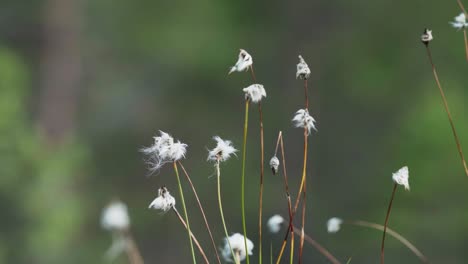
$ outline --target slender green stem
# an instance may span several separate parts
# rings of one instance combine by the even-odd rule
[[[262,264],[262,220],[263,198],[263,190],[264,184],[263,186],[264,176],[264,140],[263,119],[263,114],[261,102],[259,102],[258,105],[260,120],[260,141],[261,151],[260,172],[260,180],[259,201],[259,217],[258,221],[259,231],[259,263]]]
[[[209,234],[211,242],[217,258],[218,263],[221,264],[221,262],[215,242],[207,219],[202,205],[199,198],[196,190],[192,182],[190,177],[185,168],[180,161],[178,162],[188,181],[191,187],[196,199],[205,223],[205,225]]]
[[[196,259],[193,244],[192,240],[190,227],[189,220],[186,208],[184,196],[182,186],[180,179],[178,170],[177,165],[177,164],[174,160],[173,165],[176,176],[178,184],[180,196],[181,198],[182,207],[184,212],[186,224],[187,224],[187,228],[190,244],[191,251],[193,262],[195,264],[196,264]]]
[[[303,189],[303,200],[301,230],[300,238],[299,259],[299,263],[302,263],[302,257],[304,241],[304,233],[305,235],[304,229],[305,223],[306,201],[306,178],[307,170],[308,138],[308,133],[307,128],[304,128],[304,150],[303,171],[302,175]],[[298,196],[299,198],[301,194],[299,192]]]
[[[429,263],[429,262],[428,258],[409,241],[404,237],[395,231],[387,227],[386,232],[389,235],[393,237],[399,241],[404,245],[411,251],[424,263]],[[375,223],[365,221],[357,220],[355,221],[345,221],[342,223],[358,226],[370,228],[377,230],[383,231],[385,227],[382,225]]]
[[[394,198],[398,184],[396,183],[395,183],[393,188],[391,197],[387,212],[384,225],[382,240],[381,247],[380,263],[383,264],[384,264],[384,248],[386,233],[388,222],[392,206]]]
[[[245,178],[246,150],[248,125],[249,107],[250,100],[246,100],[245,107],[245,120],[244,124],[243,143],[242,164],[241,186],[241,199],[242,219],[243,231],[244,235],[244,239],[245,249],[247,249],[247,231],[246,226],[245,205]],[[249,264],[249,256],[247,253],[246,256],[247,264]]]
[[[294,233],[292,229],[291,231],[291,236],[290,251],[290,264],[293,264],[294,254]]]
[[[216,163],[217,179],[217,186],[218,198],[218,202],[221,218],[225,234],[226,240],[227,243],[230,249],[233,259],[234,261],[235,259],[235,254],[233,250],[229,240],[229,236],[226,225],[224,216],[222,203],[221,194],[220,172],[219,158]]]
[[[204,259],[206,264],[209,264],[209,260],[208,260],[204,251],[200,244],[192,232],[190,230],[190,233],[191,237],[196,245],[200,252],[200,253]],[[172,208],[178,218],[186,229],[187,229],[187,225],[180,214],[174,206]]]

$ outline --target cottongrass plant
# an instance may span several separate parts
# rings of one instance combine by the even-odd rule
[[[207,160],[210,161],[215,162],[216,171],[217,177],[217,184],[218,202],[220,213],[221,218],[226,238],[229,237],[225,221],[223,210],[221,194],[221,182],[220,163],[228,160],[237,150],[232,146],[232,142],[228,140],[223,140],[218,135],[213,138],[217,143],[216,147],[209,151]],[[230,250],[233,259],[235,259],[235,253],[230,243],[230,240],[227,240],[227,244]],[[223,252],[223,257],[226,258],[225,255]]]
[[[297,66],[296,78],[302,79],[304,82],[305,108],[297,111],[296,114],[292,120],[296,127],[300,127],[304,128],[304,140],[303,169],[300,186],[294,209],[295,213],[302,193],[302,213],[301,232],[300,236],[299,259],[299,263],[302,263],[302,258],[304,242],[304,233],[306,205],[306,188],[307,168],[308,146],[308,137],[312,128],[316,130],[315,125],[314,126],[315,120],[309,114],[308,84],[307,81],[310,75],[310,70],[307,64],[304,60],[300,54],[299,57],[299,62]]]
[[[260,178],[258,230],[259,234],[259,263],[262,263],[263,188],[264,174],[264,143],[262,101],[267,95],[263,85],[257,83],[253,67],[253,60],[251,55],[244,50],[240,50],[238,60],[228,73],[250,71],[253,83],[243,89],[245,100],[245,111],[242,150],[241,195],[242,224],[243,234],[237,233],[229,235],[223,211],[221,187],[221,176],[220,163],[226,161],[237,152],[231,141],[225,140],[217,136],[213,138],[216,142],[216,146],[208,152],[207,160],[213,162],[216,169],[218,205],[224,232],[223,245],[219,253],[215,243],[199,197],[187,171],[182,164],[188,145],[176,140],[167,133],[161,131],[155,137],[152,145],[141,150],[146,156],[146,160],[151,173],[158,171],[167,163],[172,163],[178,186],[180,197],[180,203],[183,209],[183,217],[176,208],[176,201],[165,187],[160,188],[157,196],[148,207],[163,212],[173,211],[188,233],[193,263],[197,263],[193,243],[197,247],[205,262],[210,262],[201,245],[191,230],[178,168],[180,167],[185,175],[196,198],[213,246],[215,250],[218,263],[222,263],[219,255],[227,262],[240,263],[244,261],[249,264],[249,255],[253,255],[254,243],[247,238],[245,204],[245,190],[246,148],[248,129],[249,107],[250,103],[258,104],[260,119]],[[294,234],[300,235],[300,241],[298,262],[303,263],[304,242],[309,243],[332,263],[336,264],[341,262],[314,239],[306,234],[305,229],[308,147],[308,139],[313,131],[317,131],[316,120],[310,115],[309,108],[308,82],[311,72],[303,57],[299,55],[299,61],[297,65],[296,78],[303,80],[305,102],[304,107],[296,111],[292,119],[293,126],[303,129],[304,142],[302,171],[300,184],[294,204],[292,203],[287,176],[285,151],[282,131],[279,132],[274,154],[268,162],[273,175],[282,174],[283,176],[289,217],[287,226],[285,219],[279,215],[272,216],[267,222],[268,230],[273,234],[280,232],[283,226],[287,227],[276,261],[279,264],[290,236],[290,264],[294,262],[295,247]],[[331,218],[326,227],[331,234],[339,231],[342,224],[349,224],[371,228],[383,231],[380,261],[384,263],[385,238],[387,233],[397,239],[417,255],[422,261],[428,263],[427,259],[417,248],[401,235],[388,228],[389,218],[398,185],[404,186],[405,190],[409,190],[408,176],[410,175],[406,166],[391,175],[394,184],[385,219],[384,225],[363,221],[352,221],[346,222],[338,218]],[[118,233],[129,234],[129,218],[125,206],[120,205],[113,207],[119,210],[110,210],[103,215],[103,227],[112,231],[119,230]],[[421,41],[425,44],[436,82],[439,88],[465,170],[468,176],[468,170],[454,126],[445,96],[440,84],[431,55],[429,44],[433,39],[432,31],[426,29],[421,37]],[[451,25],[465,31],[466,27],[466,12],[462,15],[457,16]],[[144,263],[134,243],[136,252],[129,254],[130,263],[135,264]],[[300,226],[295,226],[294,221],[301,200],[302,204]],[[270,258],[273,263],[273,245],[271,241],[270,246]],[[116,246],[122,248],[127,248],[126,242]],[[118,215],[110,217],[105,215]],[[114,221],[108,219],[119,219]]]
[[[165,213],[166,212],[172,209],[172,210],[176,215],[184,227],[189,233],[190,236],[193,240],[200,252],[200,253],[204,259],[205,263],[210,263],[203,249],[197,239],[189,229],[188,224],[184,220],[178,211],[175,206],[176,204],[176,200],[170,193],[166,187],[162,187],[158,189],[158,195],[150,204],[148,208],[159,210]]]
[[[193,263],[196,263],[196,259],[194,250],[190,228],[189,219],[186,207],[185,201],[184,194],[177,166],[177,161],[178,161],[185,157],[187,145],[179,141],[175,142],[173,138],[167,133],[160,131],[160,136],[154,137],[154,143],[149,147],[143,148],[141,151],[149,157],[147,162],[149,165],[152,172],[159,170],[163,165],[167,163],[172,162],[174,170],[178,184],[182,207],[184,212],[187,229],[192,257]]]
[[[455,127],[452,116],[450,112],[448,104],[443,90],[439,80],[435,65],[432,58],[432,54],[429,45],[433,38],[432,31],[428,29],[425,29],[421,37],[421,41],[422,41],[426,48],[428,58],[431,65],[433,74],[441,96],[444,104],[445,110],[447,114],[451,127],[452,131],[456,144],[464,169],[466,175],[468,176],[468,169],[462,149]]]
[[[108,260],[112,261],[123,252],[125,252],[131,264],[142,264],[144,263],[143,259],[133,238],[130,231],[130,219],[127,207],[124,203],[118,200],[114,200],[103,210],[101,218],[101,227],[111,232],[113,237],[111,246],[106,253],[105,256]]]
[[[407,166],[404,166],[392,175],[392,179],[394,183],[390,200],[386,215],[385,220],[381,245],[381,252],[380,256],[381,264],[385,263],[384,262],[384,249],[386,233],[388,223],[391,210],[397,187],[400,185],[404,186],[405,190],[410,190],[408,178],[409,180],[409,171]]]
[[[246,151],[247,136],[248,128],[249,106],[250,102],[259,104],[260,122],[260,130],[261,152],[260,200],[259,228],[260,248],[259,261],[262,262],[261,230],[261,216],[263,185],[263,165],[264,161],[263,150],[263,114],[261,106],[261,101],[263,97],[266,97],[266,93],[262,84],[253,84],[243,89],[245,96],[245,114],[244,123],[243,144],[242,161],[241,184],[241,201],[242,221],[244,236],[244,243],[247,248],[247,235],[245,209],[245,173]],[[240,49],[238,60],[234,66],[230,70],[228,74],[230,74],[235,71],[241,72],[242,71],[247,71],[250,69],[253,81],[256,82],[256,79],[253,68],[253,61],[252,56],[242,49]],[[247,254],[247,264],[249,264],[249,258]]]

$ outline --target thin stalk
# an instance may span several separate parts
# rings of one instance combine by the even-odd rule
[[[465,173],[468,177],[468,169],[462,149],[456,130],[453,121],[448,105],[445,95],[440,83],[436,70],[435,66],[433,62],[432,55],[428,44],[426,44],[426,47],[427,53],[430,63],[432,67],[433,74],[441,95],[444,104],[445,110],[448,116],[452,131],[457,147],[465,172]]]
[[[468,62],[468,39],[466,29],[463,30],[464,34],[464,38],[465,50],[466,59]]]
[[[259,217],[258,221],[259,233],[259,263],[262,264],[262,220],[263,198],[263,190],[264,168],[264,137],[263,120],[263,116],[262,105],[260,101],[258,104],[259,115],[260,119],[259,121],[260,129],[260,142],[261,150],[260,173],[260,179],[259,202]],[[250,70],[253,81],[256,83],[256,79],[254,71],[253,65],[251,65]]]
[[[389,235],[393,237],[399,241],[411,251],[424,263],[429,263],[429,262],[428,258],[409,241],[404,237],[395,231],[387,227],[386,232]],[[370,228],[377,230],[383,231],[385,227],[381,225],[375,223],[364,221],[359,220],[355,221],[352,221],[348,222],[346,221],[343,223],[358,226]]]
[[[176,176],[178,184],[181,201],[184,212],[187,228],[186,228],[188,233],[190,244],[191,251],[193,263],[196,264],[196,259],[193,245],[191,233],[190,228],[189,220],[186,208],[184,196],[182,186],[180,179],[178,170],[177,165],[177,164],[174,160],[173,165]]]
[[[245,174],[246,154],[246,150],[248,125],[249,105],[250,101],[251,100],[247,99],[245,105],[245,119],[244,124],[243,143],[242,164],[241,185],[241,200],[242,220],[244,240],[245,249],[247,249],[247,231],[246,227],[245,206]],[[247,253],[246,256],[247,264],[249,264],[249,256]]]
[[[273,264],[273,251],[272,242],[270,242],[270,264]]]
[[[303,187],[303,202],[302,213],[301,234],[300,238],[299,259],[299,263],[302,263],[302,257],[304,241],[304,229],[305,223],[306,201],[306,176],[307,168],[308,140],[308,133],[307,128],[304,128],[304,150],[303,171],[302,177]],[[300,197],[300,193],[299,192],[298,197],[299,198]]]
[[[275,151],[275,155],[277,154],[278,148],[281,145],[282,163],[283,173],[284,179],[284,183],[288,204],[289,221],[288,228],[279,253],[276,264],[279,264],[285,249],[287,242],[289,234],[291,234],[291,242],[290,263],[293,264],[294,252],[294,233],[292,224],[295,212],[293,212],[292,207],[291,199],[289,191],[288,179],[287,175],[285,155],[283,138],[280,130],[278,137],[277,143]]]
[[[217,258],[218,263],[221,264],[221,261],[219,256],[217,247],[214,241],[214,239],[212,235],[211,230],[206,217],[204,210],[199,198],[196,190],[193,184],[189,175],[184,167],[180,161],[178,162],[188,181],[191,187],[197,202],[205,223],[205,225],[208,231],[212,244],[214,250]]]
[[[241,252],[237,251],[235,253],[235,262],[236,264],[240,264],[241,263],[240,260],[240,253]],[[247,253],[246,255],[248,255]]]
[[[264,176],[264,140],[263,119],[263,115],[261,102],[259,102],[258,105],[259,112],[260,118],[260,142],[261,150],[260,171],[260,180],[259,201],[259,217],[258,221],[259,233],[259,263],[261,264],[262,262],[262,220],[263,198],[263,192],[264,184],[263,186]]]
[[[133,264],[145,264],[141,255],[134,239],[130,232],[131,231],[126,231],[124,235],[127,242],[126,252],[130,263]]]
[[[319,243],[306,234],[304,236],[306,241],[310,244],[315,248],[332,263],[335,264],[340,264],[340,261],[339,261],[325,248]],[[296,227],[294,227],[294,231],[297,235],[298,234],[303,231],[300,230]]]
[[[461,1],[462,0],[457,0],[457,2],[460,8],[465,15],[467,18],[468,16],[468,14]]]
[[[176,214],[178,218],[184,226],[188,231],[189,232],[191,237],[199,250],[201,255],[202,255],[205,261],[205,263],[209,264],[209,262],[204,251],[198,241],[194,235],[188,228],[188,226],[186,222],[185,222],[180,214],[174,206],[172,208],[175,213]]]
[[[220,172],[219,160],[219,158],[216,163],[217,179],[217,186],[218,198],[218,202],[221,218],[225,234],[226,240],[227,243],[230,249],[233,259],[233,260],[237,259],[235,257],[235,254],[233,250],[229,240],[229,236],[226,225],[224,216],[222,203],[221,194]]]
[[[395,183],[393,188],[391,197],[387,212],[384,225],[382,240],[381,247],[381,255],[380,260],[381,264],[384,264],[384,248],[386,232],[389,218],[394,198],[398,184],[396,183]]]

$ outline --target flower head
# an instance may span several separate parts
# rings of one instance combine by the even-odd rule
[[[102,213],[101,220],[101,225],[104,229],[109,230],[125,230],[129,228],[130,222],[127,207],[125,204],[119,201],[114,201],[105,208]]]
[[[158,197],[154,199],[151,203],[148,208],[152,208],[158,210],[162,210],[160,211],[166,212],[172,208],[175,204],[176,203],[175,198],[171,195],[166,187],[162,187],[158,189]]]
[[[253,84],[243,89],[244,93],[245,91],[245,96],[246,100],[249,99],[254,103],[257,103],[261,101],[262,97],[266,97],[266,92],[262,84]]]
[[[409,171],[407,166],[404,166],[396,172],[392,174],[392,178],[395,183],[399,185],[403,185],[407,191],[408,190],[410,189],[408,178],[409,180]]]
[[[307,64],[301,55],[299,55],[299,62],[297,65],[296,79],[297,78],[299,78],[305,80],[309,78],[311,72]]]
[[[317,131],[317,130],[315,126],[315,120],[311,115],[310,117],[309,113],[307,109],[299,109],[292,120],[293,124],[294,122],[295,127],[307,128],[309,135],[312,128]]]
[[[429,42],[433,40],[432,30],[430,30],[426,28],[421,36],[421,41],[425,44],[427,45]]]
[[[174,142],[174,139],[167,133],[160,131],[160,136],[153,137],[154,141],[153,145],[142,149],[141,152],[149,156],[148,161],[151,171],[155,171],[162,167],[165,163],[179,160],[185,158],[186,150],[188,145],[180,142],[181,141]]]
[[[221,253],[226,262],[234,262],[236,261],[232,259],[231,249],[230,251],[229,243],[230,244],[234,253],[239,257],[239,261],[241,261],[245,260],[247,254],[252,255],[253,254],[252,249],[253,251],[254,246],[253,242],[247,238],[247,250],[245,247],[244,237],[242,234],[236,233],[230,236],[231,237],[224,238],[224,245],[222,249]]]
[[[270,217],[267,223],[268,228],[270,232],[274,234],[279,232],[281,229],[281,227],[284,222],[284,218],[280,215],[276,214],[278,215],[272,215],[274,216]]]
[[[339,218],[335,217],[331,218],[327,221],[327,229],[328,233],[335,233],[339,231],[342,223],[343,223],[343,220]]]
[[[232,142],[228,140],[224,140],[219,137],[220,136],[216,136],[212,138],[218,143],[214,149],[210,150],[208,156],[207,160],[216,161],[224,161],[228,160],[231,156],[233,153],[235,156],[236,149],[232,146]]]
[[[252,64],[253,64],[253,60],[250,54],[248,54],[245,50],[241,49],[240,50],[238,60],[234,66],[232,67],[231,68],[228,74],[230,74],[235,71],[239,72],[246,71],[247,71]]]
[[[461,13],[461,14],[455,17],[455,22],[450,22],[454,28],[459,29],[457,30],[468,28],[468,23],[466,21],[466,17],[464,13]]]
[[[275,154],[275,156],[272,157],[269,163],[272,171],[273,173],[273,175],[277,175],[275,174],[279,171],[278,170],[280,163],[279,159],[278,159]]]

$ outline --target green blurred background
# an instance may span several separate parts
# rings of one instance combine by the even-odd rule
[[[216,179],[213,166],[206,162],[207,149],[214,146],[211,136],[217,135],[232,140],[237,148],[241,149],[243,114],[243,88],[252,83],[247,73],[227,74],[228,68],[236,62],[239,48],[245,48],[253,57],[257,78],[266,88],[268,96],[264,102],[265,149],[267,161],[272,156],[278,130],[284,131],[291,188],[295,197],[301,171],[302,142],[300,130],[292,127],[290,119],[303,104],[302,82],[295,79],[297,55],[302,54],[312,70],[310,85],[311,114],[316,118],[319,132],[310,137],[307,231],[344,262],[352,255],[354,263],[378,263],[381,232],[348,226],[334,236],[326,233],[325,222],[331,216],[383,223],[392,187],[391,173],[405,165],[409,165],[411,192],[398,189],[389,225],[404,235],[435,263],[466,263],[468,239],[468,212],[466,208],[468,185],[424,48],[419,38],[425,26],[434,29],[433,54],[463,146],[468,151],[467,65],[464,56],[463,33],[450,28],[448,21],[461,12],[455,1],[326,0],[276,1],[164,1],[1,0],[0,8],[0,263],[105,263],[103,256],[111,243],[111,235],[99,227],[100,210],[116,196],[129,205],[133,233],[147,263],[191,263],[186,234],[172,213],[163,214],[147,209],[159,186],[166,185],[176,194],[176,180],[169,165],[150,177],[139,149],[152,143],[152,136],[162,129],[189,145],[186,164],[203,201],[217,241],[221,243],[223,235],[216,199]],[[259,169],[258,112],[252,106],[248,146],[247,181],[247,226],[249,236],[257,246],[257,215]],[[225,213],[230,232],[240,232],[240,158],[234,158],[221,167]],[[288,214],[281,177],[272,175],[266,169],[264,219],[275,213]],[[192,226],[209,255],[214,255],[193,197],[185,184]],[[390,236],[386,244],[387,263],[418,263],[417,258]],[[304,263],[326,263],[325,259],[307,244]],[[276,253],[282,238],[265,234],[264,244],[266,261],[269,241],[273,240]],[[256,246],[251,263],[258,262]],[[124,255],[114,263],[127,263]]]

